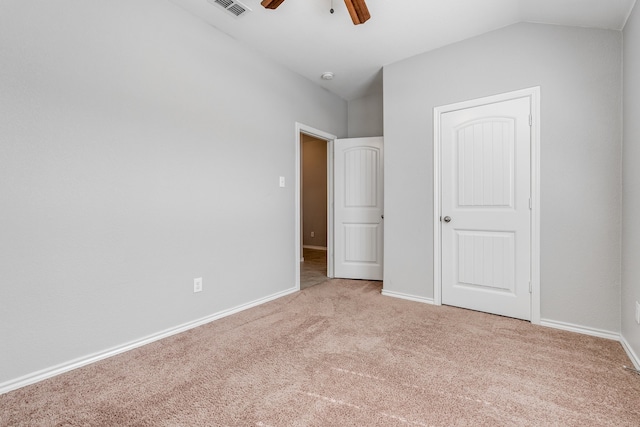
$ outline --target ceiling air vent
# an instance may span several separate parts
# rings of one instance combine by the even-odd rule
[[[223,8],[228,12],[236,17],[240,17],[245,15],[246,13],[251,11],[251,9],[237,0],[208,0],[208,2],[212,4],[217,5]]]

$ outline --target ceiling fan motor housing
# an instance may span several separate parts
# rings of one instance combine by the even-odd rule
[[[358,25],[363,23],[370,19],[370,14],[367,6],[364,0],[344,0],[347,8],[354,24]],[[281,5],[284,0],[262,0],[261,3],[262,6],[268,9],[275,9]],[[330,10],[330,13],[334,13],[333,6]]]

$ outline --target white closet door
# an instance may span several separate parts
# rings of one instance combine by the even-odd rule
[[[530,280],[531,274],[530,150],[531,144],[530,117],[531,112],[529,97],[511,100],[442,114],[441,166],[442,202],[441,222],[442,240],[442,303],[512,317],[531,320]]]

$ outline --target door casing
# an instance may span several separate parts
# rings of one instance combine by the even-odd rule
[[[531,134],[531,196],[532,200],[531,221],[531,323],[539,325],[541,320],[540,291],[540,86],[520,90],[442,106],[434,108],[433,165],[433,199],[434,265],[434,304],[442,305],[442,259],[441,244],[442,240],[440,219],[441,213],[441,116],[448,112],[526,97],[530,98],[532,119]]]

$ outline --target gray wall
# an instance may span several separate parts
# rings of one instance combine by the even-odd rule
[[[640,327],[636,323],[634,317],[634,305],[636,301],[640,301],[640,169],[638,165],[640,161],[640,96],[640,9],[637,4],[624,29],[624,131],[623,154],[623,222],[622,247],[622,296],[621,300],[622,320],[622,335],[634,352],[636,357],[640,357]]]
[[[383,125],[384,125],[383,114],[383,93],[381,91],[363,97],[348,101],[348,138],[370,137],[383,136],[384,132]]]
[[[0,383],[127,342],[294,287],[294,154],[296,121],[345,138],[347,132],[347,104],[343,100],[251,52],[219,32],[166,1],[5,0],[0,7]],[[204,292],[192,293],[194,277],[204,277]],[[279,188],[278,176],[287,177],[287,188]]]
[[[302,134],[302,191],[303,245],[322,247],[327,247],[327,141],[318,139],[308,135]],[[313,230],[315,237],[310,237]]]
[[[432,116],[433,107],[529,87],[541,85],[541,253],[541,316],[545,319],[614,332],[620,331],[621,133],[621,32],[531,24],[517,24],[512,26],[387,66],[384,70],[385,190],[385,289],[425,298],[433,298]]]

